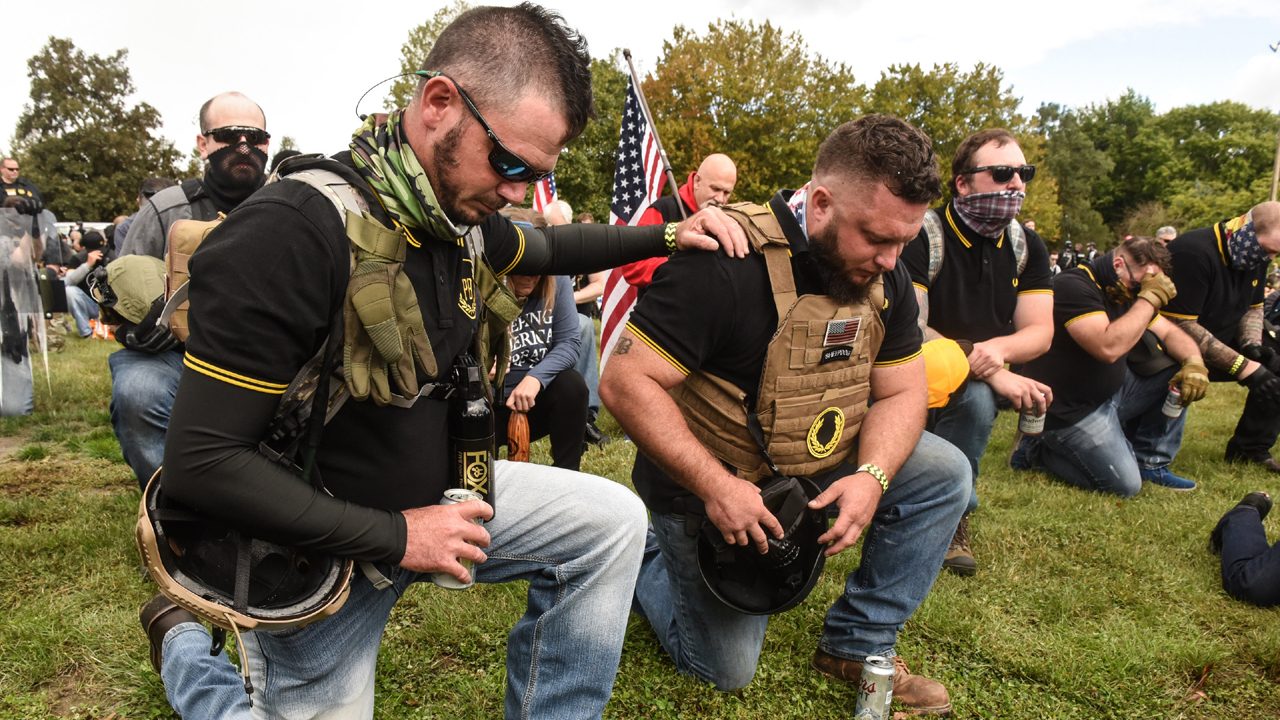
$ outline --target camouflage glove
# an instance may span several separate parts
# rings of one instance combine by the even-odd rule
[[[1176,287],[1171,278],[1163,274],[1157,274],[1143,278],[1137,295],[1138,299],[1146,300],[1158,311],[1176,296]]]
[[[1207,367],[1199,359],[1189,359],[1183,363],[1181,369],[1172,377],[1171,384],[1177,387],[1181,395],[1181,402],[1184,407],[1203,398],[1206,394],[1209,382]]]

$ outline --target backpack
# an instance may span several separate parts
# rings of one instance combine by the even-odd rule
[[[929,256],[928,265],[928,279],[931,285],[939,273],[944,257],[944,233],[938,211],[934,208],[925,212],[923,225],[927,235]],[[1026,233],[1022,225],[1016,219],[1010,221],[1006,231],[1011,243],[1015,257],[1017,275],[1021,276],[1027,265]]]

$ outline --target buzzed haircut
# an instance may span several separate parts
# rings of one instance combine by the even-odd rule
[[[578,136],[595,113],[592,95],[590,60],[586,42],[576,30],[568,27],[560,15],[540,6],[526,2],[514,7],[477,7],[461,14],[441,32],[422,66],[423,70],[441,72],[457,80],[482,110],[489,107],[507,109],[527,92],[534,91],[559,105],[569,126],[565,142]],[[419,82],[418,93],[426,83]]]
[[[1280,205],[1273,201],[1259,204],[1251,210],[1250,215],[1256,234],[1269,234],[1275,228],[1280,226]]]
[[[883,114],[872,114],[841,125],[824,140],[819,148],[813,171],[813,178],[835,175],[852,180],[866,180],[884,183],[893,194],[911,203],[928,204],[941,197],[941,184],[937,159],[930,140],[922,131],[899,118]]]
[[[1017,140],[1009,130],[1002,128],[991,128],[974,133],[963,140],[957,149],[951,167],[951,178],[948,185],[954,194],[956,190],[955,178],[966,170],[972,168],[973,157],[979,149],[990,142],[995,141],[997,147],[1003,147],[1011,143],[1017,144]]]
[[[1172,273],[1172,266],[1171,253],[1164,245],[1154,238],[1146,236],[1133,236],[1122,241],[1118,249],[1125,251],[1139,266],[1155,263],[1167,275]]]
[[[199,110],[198,119],[200,131],[202,135],[212,130],[209,120],[209,112],[213,103],[220,98],[228,96],[234,96],[243,98],[254,104],[258,108],[259,112],[263,119],[263,127],[266,127],[265,113],[260,106],[242,93],[234,91],[229,91],[213,96],[203,103]]]
[[[143,198],[149,198],[158,192],[164,189],[178,184],[177,181],[171,178],[159,177],[149,177],[140,184],[139,195]]]

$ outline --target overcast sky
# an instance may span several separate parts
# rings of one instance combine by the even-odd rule
[[[1082,0],[993,4],[899,0],[739,0],[651,0],[637,4],[647,14],[630,17],[621,3],[553,0],[549,3],[584,34],[597,57],[616,47],[631,47],[641,73],[654,67],[677,22],[702,33],[717,18],[765,20],[802,35],[813,52],[850,65],[860,82],[872,84],[889,64],[954,62],[967,69],[979,61],[999,66],[1028,114],[1044,101],[1079,107],[1119,96],[1129,86],[1152,99],[1160,112],[1182,105],[1231,99],[1280,112],[1280,55],[1267,46],[1280,43],[1280,3],[1273,0]],[[137,101],[146,101],[162,112],[165,133],[184,153],[194,147],[197,107],[212,94],[229,89],[241,90],[262,104],[274,137],[293,136],[305,152],[332,152],[345,145],[356,120],[355,101],[372,84],[398,71],[399,50],[410,28],[430,18],[443,3],[384,0],[375,3],[220,0],[216,2],[40,0],[5,3],[4,73],[0,75],[0,150],[6,149],[29,90],[25,62],[53,35],[71,38],[81,50],[106,55],[126,47]],[[360,108],[365,113],[380,108],[386,87],[375,90]]]

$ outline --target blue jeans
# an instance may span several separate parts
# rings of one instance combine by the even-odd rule
[[[475,579],[483,583],[528,581],[527,609],[508,636],[505,712],[506,718],[599,718],[610,696],[622,648],[632,594],[643,551],[645,515],[641,501],[625,487],[597,477],[539,465],[498,461],[495,465],[498,516],[486,526],[492,538],[487,561],[476,568]],[[225,657],[209,657],[209,635],[199,623],[178,624],[165,636],[161,674],[171,706],[184,718],[372,718],[376,660],[386,622],[395,603],[411,583],[429,580],[427,575],[396,568],[390,575],[395,587],[379,592],[357,571],[348,601],[336,615],[298,630],[245,633],[244,647],[255,692],[250,710],[239,672]],[[450,595],[452,601],[465,607],[466,596]]]
[[[588,393],[588,408],[598,410],[601,404],[598,392],[599,379],[598,358],[595,324],[592,318],[579,313],[578,318],[581,343],[578,360],[575,368],[586,382]]]
[[[925,598],[936,577],[970,491],[971,483],[963,456],[954,446],[926,432],[879,502],[871,524],[865,529],[860,567],[847,577],[844,593],[827,612],[819,647],[832,655],[858,660],[872,654],[892,655],[898,632]],[[653,513],[644,559],[636,589],[635,609],[649,621],[662,645],[682,673],[691,674],[725,691],[745,687],[753,678],[769,617],[742,614],[722,604],[707,588],[696,567],[697,538],[687,533],[684,515]],[[824,487],[839,478],[841,473],[831,473],[818,484]]]
[[[92,333],[92,328],[90,324],[90,319],[97,319],[99,312],[99,306],[89,295],[77,286],[67,286],[66,291],[67,300],[69,310],[75,322],[78,333],[82,337],[89,337]]]
[[[112,395],[110,403],[111,421],[125,461],[132,469],[142,489],[163,462],[165,437],[182,369],[183,352],[177,350],[153,354],[122,348],[108,357],[112,380]]]
[[[1161,410],[1172,376],[1178,368],[1170,368],[1154,375],[1144,377],[1127,372],[1121,389],[1109,400],[1073,425],[1044,432],[1038,440],[1027,438],[1024,442],[1032,465],[1042,467],[1066,483],[1085,489],[1131,497],[1139,492],[1142,484],[1140,469],[1154,469],[1166,467],[1178,452],[1187,414],[1186,410],[1176,419],[1166,418]]]
[[[963,393],[953,397],[947,406],[929,411],[926,429],[951,443],[965,455],[969,464],[973,484],[964,514],[972,512],[978,506],[977,483],[980,461],[987,447],[997,414],[995,394],[988,384],[972,379],[967,384]]]
[[[1264,529],[1255,508],[1238,506],[1227,512],[1220,522],[1222,527],[1221,568],[1223,587],[1234,598],[1265,607],[1280,605],[1280,545],[1272,546],[1268,543]]]

